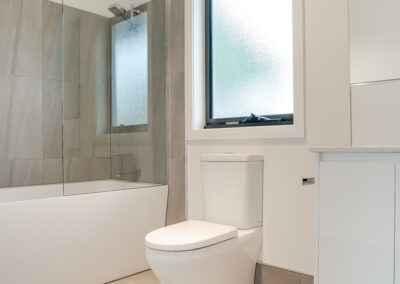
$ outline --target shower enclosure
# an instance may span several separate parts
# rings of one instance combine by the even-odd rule
[[[0,283],[12,284],[29,283],[54,284],[101,284],[148,269],[145,258],[144,235],[165,225],[168,190],[167,183],[167,88],[166,1],[121,0],[119,13],[112,9],[114,0],[0,0]]]
[[[166,85],[165,18],[165,4],[159,0],[150,1],[124,0],[118,12],[112,13],[113,1],[69,0],[60,1],[38,0],[0,0],[0,188],[0,201],[9,201],[100,192],[167,184]]]

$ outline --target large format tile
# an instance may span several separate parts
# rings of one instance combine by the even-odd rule
[[[65,158],[79,157],[80,153],[80,119],[66,119],[64,120],[63,135],[63,148]]]
[[[45,159],[44,162],[44,183],[47,184],[53,184],[62,183],[63,181],[63,164],[62,159]]]
[[[74,16],[74,21],[69,22],[64,24],[64,80],[67,82],[77,84],[79,85],[80,75],[80,26],[81,26],[79,17],[75,18]],[[77,15],[70,9],[66,9],[64,14],[66,19],[69,14]]]
[[[167,221],[167,225],[171,225],[186,220],[186,206],[185,177],[185,159],[170,159],[168,164],[169,168],[169,181],[168,183],[169,187],[168,204]]]
[[[81,63],[80,82],[83,83],[94,82],[97,80],[101,80],[106,79],[98,74],[104,73],[108,70],[109,66],[108,66],[111,55],[110,45],[111,39],[111,19],[86,12],[82,12],[80,19],[80,57]]]
[[[44,5],[43,14],[43,76],[45,79],[62,80],[62,5],[48,0],[44,0],[43,5]]]
[[[169,157],[175,159],[185,159],[185,111],[184,113],[185,106],[184,77],[184,73],[179,73],[177,74],[169,75],[169,97],[168,101],[169,107],[169,125],[168,130],[169,144]]]
[[[255,283],[258,284],[301,284],[301,275],[297,273],[280,269],[267,266],[263,265],[258,265],[256,273],[256,279]]]
[[[145,271],[147,272],[140,273],[124,279],[122,279],[108,284],[160,284],[160,282],[152,271]]]
[[[9,174],[9,165],[8,161],[4,160],[0,160],[0,188],[9,186],[9,178],[8,180]]]
[[[92,160],[90,159],[84,159],[75,158],[71,159],[64,159],[64,182],[68,183],[70,182],[74,182],[89,181],[94,179],[91,179],[91,172]]]
[[[12,83],[12,76],[0,74],[0,123],[0,160],[7,160],[7,153],[8,123],[9,119],[10,101],[11,92],[10,90]]]
[[[80,101],[80,122],[81,120],[80,129],[80,157],[90,158],[94,156],[95,150],[96,139],[97,123],[96,107],[95,88],[89,84],[81,84]]]
[[[43,38],[42,30],[43,28],[43,0],[24,0],[23,2],[20,22],[18,28],[16,43],[15,48],[16,52],[15,59],[14,72],[18,75],[29,76],[37,78],[42,78],[42,70]]]
[[[258,264],[257,266],[255,284],[313,284],[313,277],[294,272],[285,270],[264,265]]]
[[[17,35],[18,35],[22,10],[23,0],[0,0],[0,73],[11,74],[12,72],[14,61],[16,54]]]
[[[9,175],[8,180],[9,186],[17,186],[34,185],[38,185],[43,184],[43,160],[14,160],[9,162]]]
[[[108,158],[95,158],[91,160],[90,171],[91,171],[91,175],[90,179],[93,180],[98,180],[111,179],[111,160]]]
[[[169,69],[170,74],[174,74],[183,73],[185,68],[184,59],[185,59],[184,52],[184,30],[185,26],[184,19],[184,0],[171,0],[167,2],[170,15],[168,18],[169,31],[168,36],[168,55],[169,59],[168,63]]]
[[[60,159],[62,156],[62,111],[62,97],[61,90],[62,86],[60,81],[44,80],[43,101],[43,135],[44,159]]]
[[[43,116],[42,95],[42,79],[14,76],[10,76],[8,80],[12,80],[10,90],[10,105],[8,127],[7,136],[8,134],[8,147],[7,151],[8,155],[8,160],[21,159],[43,159],[43,127],[42,120]]]
[[[79,83],[78,81],[74,82],[70,82],[66,81],[64,83],[64,118],[67,119],[79,118],[80,114],[80,88]]]
[[[314,282],[314,278],[312,276],[302,275],[301,284],[313,284]]]

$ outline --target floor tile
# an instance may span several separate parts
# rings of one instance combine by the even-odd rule
[[[151,270],[131,276],[127,278],[123,279],[110,283],[108,284],[160,284],[159,280],[157,278]]]

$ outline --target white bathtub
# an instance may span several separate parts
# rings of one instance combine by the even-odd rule
[[[63,196],[63,185],[53,185],[0,189],[0,284],[101,284],[148,269],[145,256],[144,236],[149,232],[165,225],[166,210],[168,190],[167,186],[150,186],[143,188],[134,188],[135,184],[123,183],[126,190],[108,191],[115,181],[98,181],[64,186],[68,194],[73,194],[106,191],[101,193],[67,196]]]
[[[97,181],[79,182],[73,183],[57,184],[26,186],[16,187],[0,188],[0,203],[4,202],[8,202],[28,200],[38,199],[76,195],[114,191],[141,188],[156,187],[161,185],[156,184],[135,182],[131,182],[116,180],[99,180]]]

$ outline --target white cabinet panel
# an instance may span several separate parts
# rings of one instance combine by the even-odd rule
[[[396,243],[395,252],[395,284],[400,284],[400,164],[396,164],[396,212],[395,231],[396,229],[395,236],[395,245]]]
[[[349,13],[351,66],[351,83],[357,83],[400,78],[400,37],[398,36],[400,23],[400,1],[396,0],[376,0],[372,1],[358,0],[349,0]]]
[[[398,123],[400,119],[400,81],[393,81],[391,82],[383,82],[374,84],[358,85],[352,87],[352,135],[354,147],[380,147],[400,146],[400,124]]]
[[[320,162],[319,217],[319,271],[318,276],[319,284],[394,284],[394,241],[395,191],[395,165],[382,163],[350,163],[344,162],[338,163]]]

